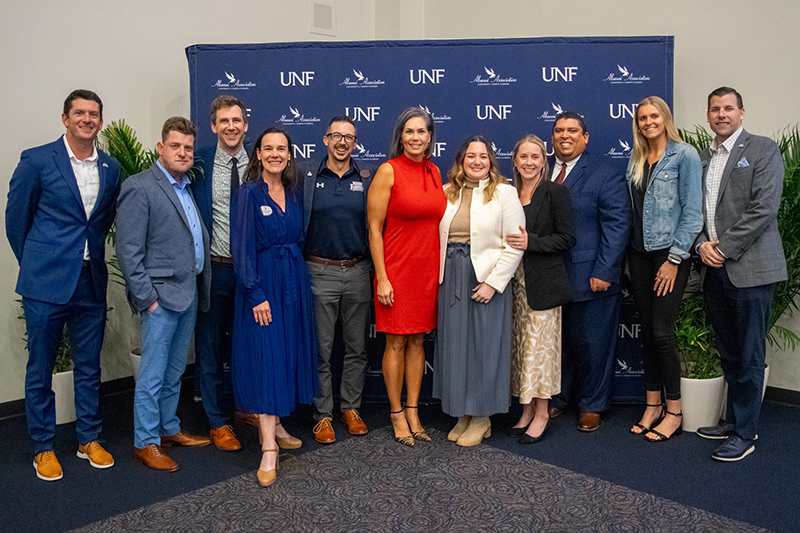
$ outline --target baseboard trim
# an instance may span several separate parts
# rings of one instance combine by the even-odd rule
[[[800,405],[800,391],[791,390],[767,386],[764,400],[768,400],[793,405]]]

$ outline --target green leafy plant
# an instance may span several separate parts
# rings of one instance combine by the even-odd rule
[[[708,317],[706,305],[702,293],[699,289],[699,279],[695,279],[694,284],[697,288],[687,291],[684,295],[674,328],[678,350],[682,360],[682,376],[694,379],[708,379],[716,377],[721,374],[719,355],[716,348],[713,331]]]

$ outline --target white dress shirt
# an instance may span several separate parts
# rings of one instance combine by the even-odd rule
[[[98,164],[98,155],[96,147],[93,147],[92,155],[82,161],[77,158],[68,143],[65,136],[62,136],[66,148],[81,197],[87,220],[89,219],[96,203],[99,192],[100,182]],[[88,241],[84,245],[84,259],[89,260]]]

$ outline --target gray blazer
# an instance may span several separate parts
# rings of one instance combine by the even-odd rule
[[[725,268],[733,285],[740,288],[752,287],[787,280],[786,264],[777,221],[777,214],[783,191],[784,168],[782,158],[777,144],[767,137],[752,135],[743,130],[731,152],[722,176],[716,210],[715,221],[720,250],[726,255]],[[700,155],[703,167],[703,191],[706,186],[706,176],[711,155],[710,150],[706,148]],[[695,242],[695,246],[709,240],[707,226],[705,226]],[[704,201],[703,210],[704,222],[708,223]]]
[[[195,262],[194,241],[181,203],[172,185],[162,171],[155,164],[148,169],[125,180],[122,185],[117,206],[117,219],[116,254],[126,282],[128,300],[135,314],[142,312],[155,302],[169,310],[183,312],[189,307],[197,289],[199,310],[206,312],[209,308],[211,273],[209,237],[205,225],[201,223],[205,256],[203,272],[197,277]]]

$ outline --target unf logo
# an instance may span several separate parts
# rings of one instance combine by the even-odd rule
[[[512,110],[512,105],[508,104],[494,106],[492,105],[477,105],[477,118],[480,120],[491,120],[495,118],[505,121]]]
[[[427,84],[425,83],[439,84],[445,75],[445,69],[431,69],[430,71],[423,69],[418,69],[416,72],[416,81],[415,78],[415,72],[412,68],[410,71],[410,80],[412,84]]]
[[[638,104],[609,104],[610,116],[612,119],[616,119],[628,117],[633,117]]]
[[[294,158],[310,159],[313,153],[315,152],[316,144],[293,144]]]
[[[573,77],[577,75],[578,67],[563,67],[563,69],[556,67],[549,67],[549,79],[548,76],[548,67],[542,67],[542,77],[545,82],[558,82],[560,77],[565,82],[573,82]]]
[[[434,143],[434,146],[432,152],[432,156],[435,157],[441,157],[441,156],[446,150],[447,143],[445,142],[436,142],[438,143]]]
[[[280,72],[281,80],[281,86],[294,86],[298,85],[303,86],[308,86],[314,77],[315,71],[302,71],[298,73],[293,71],[285,72]]]
[[[351,112],[351,108],[347,107],[345,109],[345,114],[355,121],[366,121],[373,122],[380,113],[380,107],[368,107],[364,108],[358,107],[353,107]]]

